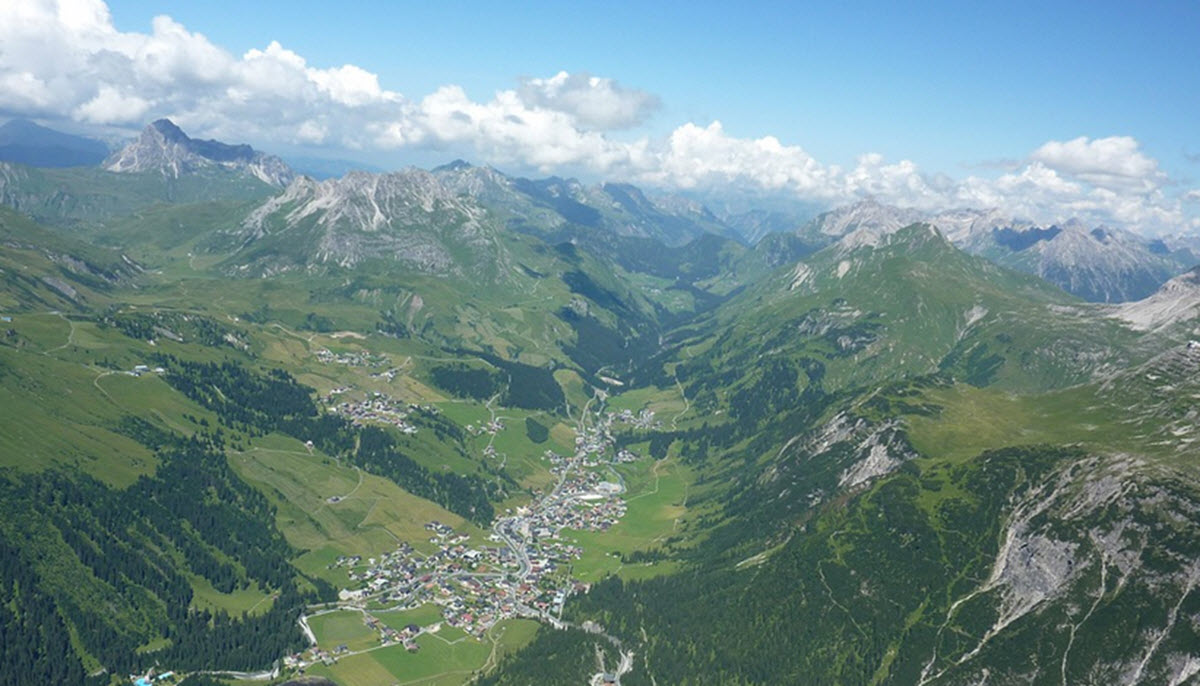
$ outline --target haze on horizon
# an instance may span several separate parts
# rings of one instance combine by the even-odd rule
[[[324,3],[198,3],[168,7],[140,0],[25,0],[0,6],[0,117],[31,117],[53,126],[111,138],[128,137],[150,120],[168,116],[192,135],[253,144],[268,151],[363,160],[384,167],[437,164],[459,157],[517,172],[629,181],[663,189],[741,188],[828,207],[868,197],[924,210],[988,206],[1041,222],[1074,216],[1152,234],[1200,231],[1200,135],[1190,123],[1200,103],[1200,46],[1194,39],[1200,5],[1142,6],[1100,2],[1084,8],[1065,3],[988,10],[937,4],[900,12],[882,3],[854,8],[795,8],[784,4],[742,8],[677,4],[648,10],[635,4],[585,6],[567,13],[551,5],[514,10],[477,4],[449,8],[405,7],[379,2],[334,7]]]

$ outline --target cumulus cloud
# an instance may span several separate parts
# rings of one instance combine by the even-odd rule
[[[386,108],[403,101],[399,95],[382,89],[375,75],[354,65],[323,69],[310,66],[303,57],[275,42],[238,57],[166,16],[154,17],[149,33],[119,32],[113,25],[107,6],[100,0],[35,0],[0,4],[0,110],[18,114],[53,117],[67,116],[90,124],[126,126],[159,116],[171,116],[186,128],[212,135],[229,134],[257,139],[312,142],[338,136],[329,121],[339,121],[347,137],[366,123],[387,116]]]
[[[113,86],[105,84],[100,86],[95,97],[78,106],[73,113],[77,119],[87,122],[102,124],[135,124],[141,122],[151,105],[148,101],[136,95],[123,93]]]
[[[384,88],[377,75],[357,65],[317,66],[275,41],[237,56],[166,16],[155,17],[148,32],[118,32],[103,0],[27,0],[0,3],[0,113],[73,119],[82,123],[131,128],[156,117],[169,116],[190,133],[228,140],[307,144],[366,150],[423,147],[472,156],[486,162],[548,172],[577,172],[674,188],[725,187],[738,184],[791,195],[805,201],[833,205],[868,197],[916,208],[994,207],[1041,222],[1073,216],[1151,230],[1168,230],[1189,224],[1197,191],[1169,195],[1171,181],[1133,137],[1123,136],[1050,141],[992,175],[957,179],[926,173],[909,160],[889,161],[876,154],[863,154],[850,169],[819,162],[803,148],[772,137],[744,138],[730,135],[720,121],[681,124],[663,138],[611,134],[644,123],[660,106],[654,95],[593,74],[560,72],[547,78],[527,78],[485,100],[472,99],[459,86],[447,85],[415,99]]]
[[[658,97],[645,91],[624,87],[612,79],[595,76],[582,72],[573,74],[562,71],[549,78],[524,78],[517,92],[520,98],[527,106],[558,111],[570,115],[581,127],[603,130],[630,128],[644,122],[661,105]]]
[[[663,149],[650,160],[650,166],[639,173],[643,181],[690,188],[712,183],[747,182],[769,190],[788,190],[803,194],[824,195],[830,190],[829,171],[799,146],[788,146],[771,136],[755,139],[730,137],[717,120],[704,128],[690,122],[679,127],[670,134]]]
[[[1179,201],[1170,201],[1160,189],[1155,188],[1141,192],[1118,191],[1056,170],[1036,159],[1020,170],[991,179],[971,177],[957,184],[951,204],[962,206],[997,207],[1015,215],[1043,222],[1057,221],[1069,217],[1077,217],[1099,223],[1111,223],[1157,231],[1172,228],[1182,222],[1183,216]]]
[[[1149,190],[1158,187],[1165,178],[1156,161],[1142,153],[1137,139],[1126,136],[1113,136],[1105,138],[1092,139],[1081,137],[1065,142],[1053,141],[1048,142],[1033,152],[1031,159],[1057,171],[1080,178],[1096,186],[1113,189]]]

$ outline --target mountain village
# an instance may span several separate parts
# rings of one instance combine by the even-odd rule
[[[411,652],[419,652],[418,635],[438,633],[444,627],[454,627],[480,640],[500,621],[524,617],[559,627],[563,605],[571,594],[588,591],[589,585],[571,579],[571,566],[585,551],[571,540],[569,531],[607,531],[626,513],[624,479],[613,465],[640,459],[634,452],[615,448],[614,429],[623,426],[645,430],[662,426],[650,409],[636,413],[629,410],[587,413],[578,421],[574,455],[564,457],[548,450],[543,456],[557,480],[548,492],[536,491],[529,505],[508,510],[495,521],[486,541],[477,541],[441,522],[431,521],[424,525],[435,552],[424,554],[406,542],[377,557],[341,556],[329,566],[346,572],[350,588],[341,589],[338,602],[314,606],[299,620],[312,645],[308,651],[285,657],[284,668],[300,671],[316,663],[334,664],[339,658],[399,644]],[[378,634],[378,646],[352,651],[345,644],[326,645],[311,628],[310,619],[334,612],[359,612],[364,625]],[[377,394],[363,404],[345,403],[332,408],[358,421],[396,424],[411,407],[399,409],[385,396]],[[391,626],[376,615],[430,607],[437,607],[439,621]],[[504,429],[502,421],[494,420],[484,427],[492,434]]]

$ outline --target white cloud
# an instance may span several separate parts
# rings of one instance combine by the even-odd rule
[[[641,90],[624,87],[611,78],[593,76],[585,72],[571,74],[561,71],[551,78],[523,78],[518,94],[521,100],[530,107],[549,109],[568,114],[584,128],[606,130],[628,128],[644,122],[660,105],[659,99],[654,95]]]
[[[106,124],[135,124],[143,122],[146,113],[150,107],[150,102],[135,95],[122,93],[117,89],[106,84],[101,86],[95,97],[77,107],[73,114],[79,120],[91,123]]]
[[[1065,142],[1055,141],[1047,142],[1032,153],[1031,159],[1058,171],[1078,178],[1100,187],[1115,189],[1148,190],[1158,187],[1165,178],[1156,161],[1142,153],[1137,139],[1126,136],[1113,136],[1105,138],[1092,139],[1081,137]]]
[[[41,111],[49,108],[55,99],[47,84],[36,77],[33,73],[26,71],[13,71],[0,75],[0,108],[19,112],[24,111]]]
[[[690,122],[678,127],[669,136],[663,150],[644,162],[652,166],[639,170],[643,181],[690,188],[713,183],[746,182],[771,190],[787,190],[819,196],[827,195],[830,190],[828,170],[798,146],[786,146],[773,136],[756,139],[745,139],[728,136],[720,122],[716,121],[704,128]]]
[[[556,110],[529,107],[514,91],[501,91],[486,103],[474,102],[459,86],[444,86],[404,111],[396,120],[390,123],[379,143],[386,146],[416,145],[425,144],[439,146],[466,145],[491,162],[525,165],[547,171],[566,166],[608,171],[626,166],[635,148],[610,140],[600,133],[576,128],[570,115]]]
[[[345,65],[339,68],[323,70],[309,70],[308,75],[322,91],[326,93],[336,102],[354,107],[395,97],[387,94],[380,88],[377,75],[353,65]]]
[[[328,135],[328,127],[322,122],[310,119],[301,123],[297,131],[296,139],[301,142],[309,144],[319,145],[325,142]]]
[[[366,150],[422,146],[491,163],[550,172],[581,173],[670,187],[699,188],[743,184],[830,205],[868,197],[915,208],[993,207],[1040,222],[1071,216],[1156,231],[1178,228],[1194,220],[1195,211],[1183,212],[1184,203],[1200,199],[1200,190],[1170,195],[1171,181],[1134,138],[1126,136],[1049,141],[997,176],[972,176],[957,180],[925,173],[909,160],[889,161],[877,154],[863,154],[849,170],[819,162],[803,148],[772,137],[744,138],[730,135],[719,121],[681,124],[660,140],[632,134],[614,138],[610,131],[641,125],[659,106],[656,96],[592,74],[560,72],[547,78],[528,78],[486,100],[473,100],[459,86],[447,85],[414,100],[383,88],[376,74],[352,64],[322,69],[275,41],[237,56],[164,15],[153,19],[149,33],[117,31],[103,0],[25,0],[0,3],[0,113],[69,118],[82,122],[131,128],[159,116],[170,116],[189,133],[226,140],[308,144]]]

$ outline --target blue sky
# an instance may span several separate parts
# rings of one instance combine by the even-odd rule
[[[1200,228],[1200,74],[1200,3],[820,3],[554,3],[246,2],[153,2],[141,0],[28,0],[0,11],[0,73],[0,113],[130,134],[152,117],[169,115],[191,133],[250,142],[271,151],[362,158],[386,166],[433,164],[458,156],[522,173],[563,173],[680,188],[743,184],[829,206],[867,196],[916,207],[988,205],[1040,220],[1074,215],[1154,232]]]
[[[599,74],[659,95],[664,105],[649,126],[664,135],[679,122],[721,120],[732,135],[754,137],[770,134],[804,147],[821,159],[848,165],[865,150],[914,160],[923,167],[957,175],[963,166],[1019,157],[1051,139],[1132,135],[1165,166],[1182,175],[1196,175],[1198,168],[1184,154],[1200,154],[1200,2],[930,3],[910,8],[907,3],[727,3],[682,2],[518,3],[434,3],[293,1],[285,3],[223,1],[180,3],[115,0],[110,5],[116,25],[124,31],[146,30],[153,15],[165,13],[238,54],[276,40],[322,67],[353,63],[379,74],[383,86],[409,95],[425,94],[446,83],[460,84],[476,99],[513,85],[518,76],[548,76],[560,70]]]

